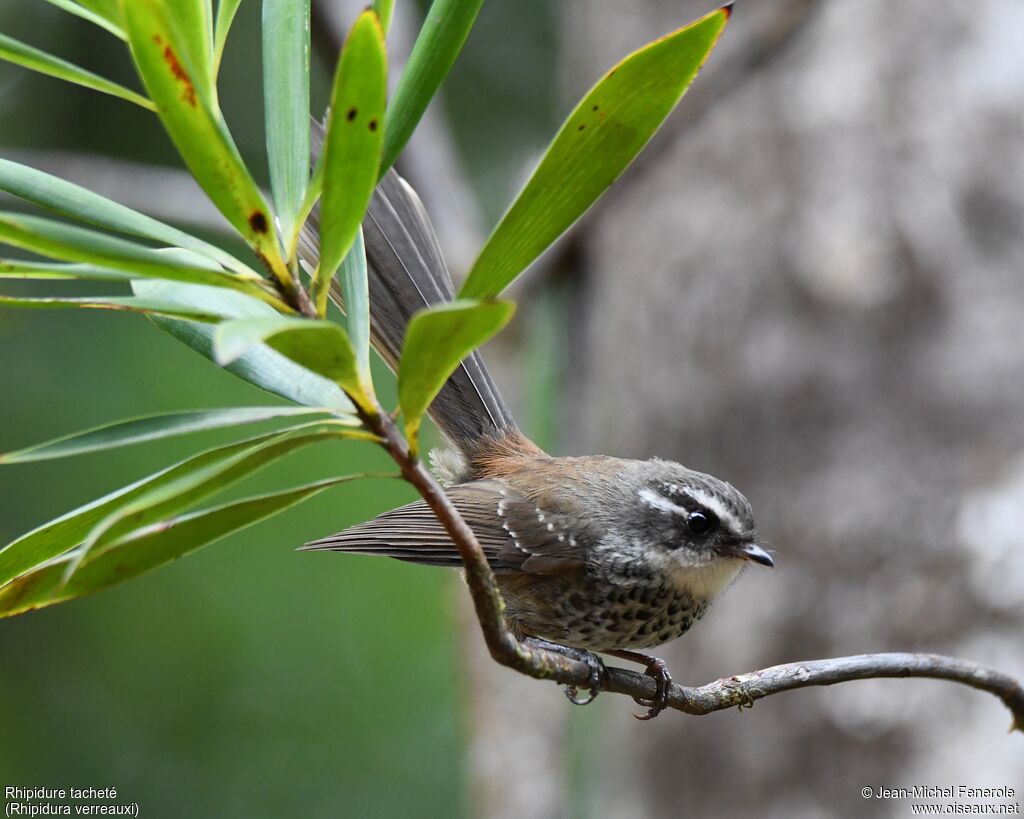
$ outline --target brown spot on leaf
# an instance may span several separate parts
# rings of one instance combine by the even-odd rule
[[[168,66],[174,79],[181,83],[183,87],[182,94],[182,100],[193,108],[197,106],[195,88],[187,72],[181,64],[170,45],[164,47],[162,56],[165,62]],[[154,39],[159,44],[159,34]]]
[[[371,132],[377,131],[378,123],[376,119],[371,119],[368,124],[368,127]]]
[[[599,106],[595,104],[596,105],[593,105],[591,110],[594,112],[596,112],[599,110]]]
[[[356,117],[358,112],[357,113],[357,108],[353,107],[348,110],[346,117],[349,122],[353,121]]]
[[[268,231],[268,223],[266,215],[261,210],[256,210],[248,217],[249,224],[253,231],[259,234],[266,234]]]
[[[585,129],[586,125],[584,124],[580,124],[577,129],[578,131],[582,131]]]

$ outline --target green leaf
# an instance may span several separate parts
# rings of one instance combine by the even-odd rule
[[[383,126],[386,103],[387,68],[383,34],[375,13],[369,9],[359,17],[348,35],[336,71],[324,144],[323,188],[320,209],[320,256],[315,285],[315,300],[322,316],[325,312],[331,279],[353,244],[377,181],[383,143]]]
[[[729,17],[728,9],[720,9],[684,28],[650,44],[627,57],[600,80],[570,114],[527,183],[484,246],[458,296],[465,298],[485,298],[497,296],[599,198],[646,144],[678,102],[715,45]]]
[[[195,251],[236,272],[256,276],[253,270],[220,248],[75,184],[31,167],[0,158],[0,190],[65,216],[113,231]]]
[[[514,312],[514,304],[506,301],[488,302],[461,300],[422,310],[414,315],[407,330],[398,370],[399,404],[405,416],[406,434],[414,450],[419,427],[424,414],[447,380],[462,360],[506,325]]]
[[[68,577],[97,550],[149,524],[179,513],[224,490],[292,452],[310,444],[350,437],[366,438],[367,433],[342,427],[340,421],[308,425],[277,435],[206,467],[184,475],[153,490],[124,505],[98,523],[90,532],[66,570]]]
[[[263,0],[263,71],[266,133],[272,192],[282,235],[290,238],[297,230],[296,221],[303,204],[309,175],[310,149],[309,101],[310,95],[310,0]]]
[[[219,0],[216,18],[214,36],[214,71],[215,75],[219,72],[227,37],[241,0]]]
[[[79,5],[84,6],[95,14],[105,19],[112,24],[123,30],[124,26],[123,15],[121,11],[121,4],[122,0],[78,0]]]
[[[0,242],[49,257],[72,262],[81,262],[129,272],[138,277],[152,277],[232,289],[286,309],[280,301],[263,288],[261,280],[254,275],[233,274],[180,259],[171,253],[162,252],[115,237],[53,220],[17,214],[0,212]]]
[[[284,432],[308,426],[308,422],[303,419],[300,423],[241,441],[225,445],[200,453],[72,511],[20,537],[0,550],[0,587],[15,577],[81,544],[90,531],[102,520],[140,497],[177,481],[184,476],[230,458],[257,443],[278,437]]]
[[[259,345],[252,348],[240,358],[225,367],[230,372],[263,389],[287,399],[309,407],[326,407],[337,412],[353,412],[353,406],[338,385],[302,367],[265,345]],[[278,314],[269,306],[224,289],[181,284],[156,280],[132,281],[132,287],[138,295],[191,307],[212,309],[235,318],[268,318]],[[212,325],[151,317],[157,325],[211,361],[215,361],[213,345],[213,329]]]
[[[47,0],[53,5],[69,13],[77,16],[105,29],[110,33],[122,40],[126,40],[127,36],[122,28],[107,18],[81,5],[73,0]]]
[[[325,320],[295,319],[277,316],[223,322],[214,333],[215,358],[222,366],[234,362],[256,345],[264,343],[304,368],[339,384],[351,398],[366,410],[372,411],[373,405],[363,391],[355,355],[345,331],[336,323]]]
[[[9,260],[0,260],[0,278],[35,280],[81,280],[126,281],[132,279],[132,274],[125,271],[119,271],[94,265],[47,262],[28,262]]]
[[[138,93],[46,52],[28,45],[4,34],[0,34],[0,60],[5,60],[43,74],[50,76],[123,99],[150,110],[156,110],[154,103]]]
[[[304,199],[296,221],[296,229],[293,234],[288,249],[288,253],[290,258],[296,255],[302,227],[306,222],[321,196],[323,187],[324,165],[324,154],[321,150],[314,164],[310,179],[309,179]]]
[[[367,266],[362,230],[357,231],[356,240],[342,264],[339,277],[344,301],[347,333],[356,358],[357,368],[362,383],[367,392],[373,391],[370,370],[370,321]]]
[[[381,176],[389,169],[411,136],[432,98],[437,92],[463,46],[484,0],[433,0],[398,84],[386,117],[385,142],[380,172]]]
[[[394,0],[374,0],[373,8],[377,15],[382,29],[386,36],[390,28],[393,14]]]
[[[185,310],[171,304],[131,297],[61,297],[23,298],[0,295],[0,307],[7,307],[23,309],[98,309],[131,312],[212,323],[220,321],[223,317],[204,310]]]
[[[213,35],[212,0],[158,0],[167,16],[167,20],[177,35],[176,42],[185,50],[187,62],[195,72],[193,76],[202,93],[210,100],[215,100],[217,95],[214,79],[213,64]],[[139,0],[126,0],[128,5]]]
[[[362,476],[354,475],[323,480],[286,490],[237,501],[156,524],[134,533],[89,557],[67,583],[63,582],[67,563],[75,558],[69,556],[32,570],[0,588],[0,617],[9,616],[85,595],[135,577],[194,551],[225,536],[284,511],[329,488]]]
[[[281,257],[273,227],[271,211],[242,160],[212,95],[205,93],[201,69],[190,62],[191,49],[171,22],[176,18],[169,10],[169,0],[132,0],[124,5],[129,40],[136,65],[168,133],[193,175],[213,202],[267,265],[281,282],[291,283],[291,276]]]
[[[316,408],[268,406],[206,410],[176,411],[123,420],[59,438],[0,456],[0,463],[16,463],[65,457],[197,432],[257,423],[283,417],[306,416],[327,411]]]

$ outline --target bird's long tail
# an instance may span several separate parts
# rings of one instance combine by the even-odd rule
[[[435,234],[424,207],[416,193],[393,169],[378,184],[363,223],[364,239],[367,252],[372,344],[391,368],[396,368],[406,328],[413,314],[428,306],[453,300],[454,288]],[[467,454],[483,436],[499,436],[517,430],[512,414],[499,393],[479,353],[474,353],[460,365],[432,404],[430,415],[450,441]],[[315,265],[319,250],[319,210],[318,206],[303,231],[300,250],[305,261]],[[312,124],[314,162],[322,147],[324,128],[315,119]],[[340,289],[335,282],[331,298],[341,307]]]

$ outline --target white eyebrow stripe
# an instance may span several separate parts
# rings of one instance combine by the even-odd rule
[[[662,510],[671,514],[679,514],[684,515],[688,514],[688,510],[676,504],[662,495],[647,487],[639,489],[638,496],[642,502],[650,507]]]
[[[735,516],[728,508],[724,506],[719,498],[698,488],[686,487],[684,491],[698,503],[703,507],[714,513],[732,531],[737,531],[741,528],[740,523]]]

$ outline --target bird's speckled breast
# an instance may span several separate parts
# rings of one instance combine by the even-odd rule
[[[595,577],[588,572],[569,572],[555,576],[527,578],[520,575],[498,576],[499,584],[507,605],[507,616],[511,627],[519,636],[532,635],[573,647],[597,651],[650,648],[675,640],[706,612],[708,601],[698,600],[671,584],[649,577],[638,583],[612,583]]]

